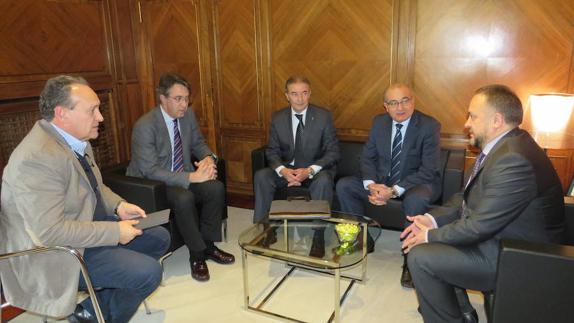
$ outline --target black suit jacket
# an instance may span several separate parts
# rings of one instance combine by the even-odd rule
[[[321,166],[323,170],[331,170],[334,175],[335,166],[340,157],[338,142],[334,125],[330,111],[323,108],[310,104],[307,109],[303,137],[304,165],[308,166],[313,165]],[[294,160],[294,141],[292,123],[291,108],[287,107],[274,113],[271,123],[268,145],[266,151],[266,157],[271,168],[275,169],[282,165],[287,166]]]
[[[506,238],[542,242],[552,242],[559,243],[563,241],[565,225],[563,197],[563,193],[560,181],[550,161],[544,152],[526,131],[516,128],[502,138],[484,159],[477,174],[461,193],[457,194],[443,206],[428,212],[434,216],[439,228],[428,232],[428,242],[438,242],[454,245],[477,245],[481,251],[495,262],[498,255],[500,239]],[[463,198],[467,205],[467,216],[463,217],[461,212]]]
[[[437,199],[442,191],[440,173],[440,123],[433,118],[421,112],[415,110],[410,120],[405,134],[401,156],[400,171],[401,178],[397,185],[408,190],[416,185],[427,184],[432,185],[433,195],[433,200]],[[390,172],[391,165],[392,119],[389,114],[385,113],[375,117],[368,139],[363,149],[361,164],[361,174],[363,180],[372,180],[377,183],[386,183]]]

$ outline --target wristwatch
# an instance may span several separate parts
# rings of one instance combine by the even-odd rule
[[[393,186],[391,189],[392,194],[391,198],[395,198],[399,197],[399,193],[395,187]]]

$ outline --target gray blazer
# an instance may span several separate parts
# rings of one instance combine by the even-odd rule
[[[0,214],[0,253],[11,252],[42,246],[69,246],[80,249],[90,247],[118,245],[119,239],[119,225],[115,222],[92,222],[96,204],[96,198],[89,181],[81,165],[73,152],[64,140],[48,122],[40,119],[13,152],[3,172],[1,196],[2,214]],[[1,279],[7,300],[13,305],[28,310],[53,316],[63,316],[72,312],[76,305],[80,268],[76,261],[69,256],[58,253],[47,253],[15,258],[9,261],[0,262]],[[93,170],[99,186],[107,214],[112,216],[113,210],[121,198],[103,184],[98,167],[94,165]],[[93,158],[92,148],[89,144],[85,152]]]
[[[192,160],[192,155],[199,160],[213,154],[206,143],[192,109],[190,107],[179,121],[180,131],[183,149],[183,172],[172,172],[172,148],[167,127],[159,106],[151,110],[137,121],[132,132],[131,160],[126,173],[129,176],[139,177],[162,181],[168,185],[189,188],[189,173],[195,170]]]
[[[564,237],[565,221],[564,215],[563,192],[559,179],[551,163],[544,152],[526,131],[516,128],[499,141],[483,161],[477,174],[462,192],[456,195],[445,205],[429,212],[434,216],[439,228],[428,232],[428,242],[438,242],[453,245],[477,245],[491,261],[496,262],[499,250],[499,240],[504,238],[543,242],[561,243]],[[466,218],[461,215],[461,205],[465,196],[468,210]]]
[[[331,114],[329,111],[323,108],[310,104],[306,113],[305,128],[302,138],[303,138],[304,164],[321,166],[325,170],[330,170],[334,172],[335,166],[339,159],[340,155],[337,137]],[[266,157],[271,168],[275,169],[282,165],[287,166],[294,158],[294,150],[295,146],[292,127],[291,107],[287,107],[274,113],[271,123],[268,145],[266,151]]]

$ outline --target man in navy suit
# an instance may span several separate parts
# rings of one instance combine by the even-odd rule
[[[305,186],[309,187],[311,198],[315,200],[323,200],[332,201],[334,184],[335,166],[340,156],[336,133],[331,114],[328,110],[309,103],[311,92],[309,80],[303,76],[292,76],[286,81],[285,94],[290,106],[278,111],[273,115],[269,134],[269,141],[265,154],[270,167],[257,171],[254,177],[255,197],[254,223],[267,221],[270,207],[276,189],[291,186]]]
[[[374,205],[383,206],[392,198],[402,199],[402,206],[406,215],[423,214],[429,209],[430,205],[440,197],[441,190],[440,175],[440,123],[433,118],[415,109],[415,100],[411,90],[406,84],[392,84],[385,92],[384,105],[388,113],[379,115],[374,118],[373,124],[361,158],[361,178],[353,176],[343,178],[338,181],[336,190],[343,211],[358,214],[366,213],[364,203],[368,202]],[[402,286],[413,288],[405,257],[401,282]],[[381,207],[381,217],[384,217],[385,208]]]

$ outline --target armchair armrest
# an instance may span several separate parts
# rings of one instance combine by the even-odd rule
[[[123,175],[120,175],[116,173],[105,173],[103,176],[104,183],[113,191],[131,203],[137,204],[148,213],[168,208],[167,207],[165,183],[158,181]]]
[[[574,309],[568,301],[574,291],[574,247],[555,244],[545,244],[514,240],[501,240],[501,250],[498,261],[498,268],[493,310],[493,322],[570,322],[574,314]]]
[[[256,149],[251,152],[252,170],[252,176],[254,176],[257,170],[262,169],[268,166],[266,161],[265,152],[266,146],[263,146]]]

